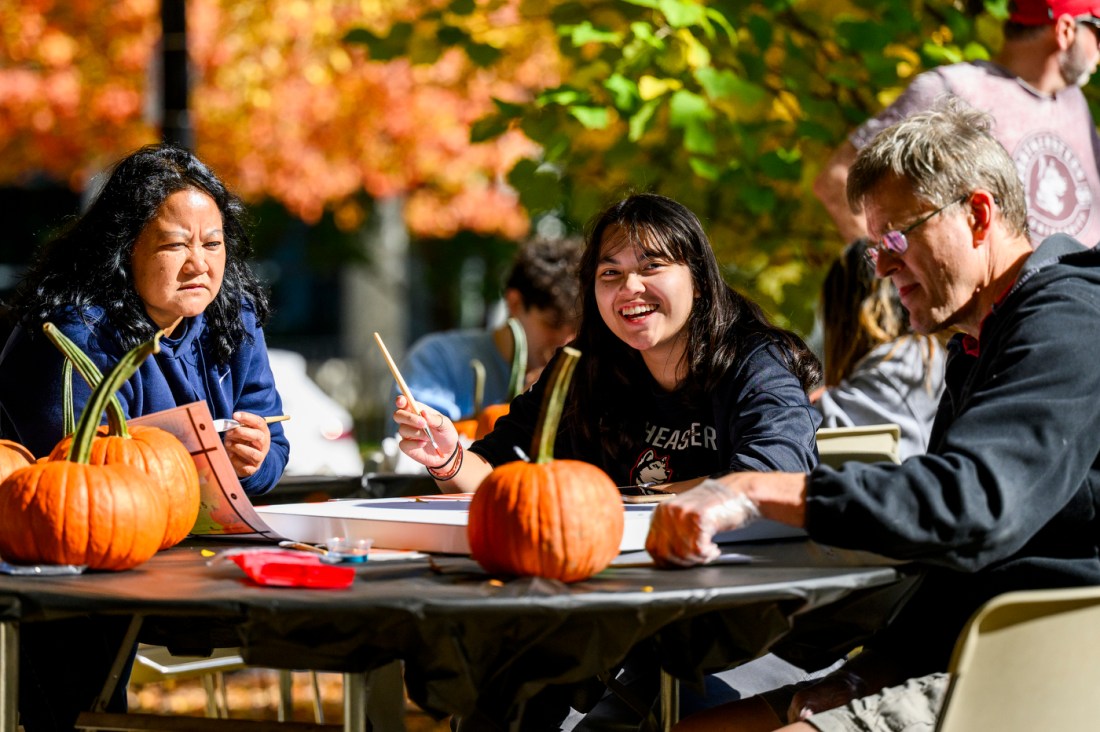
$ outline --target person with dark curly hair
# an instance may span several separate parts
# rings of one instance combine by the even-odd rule
[[[62,437],[62,356],[42,333],[43,322],[53,322],[106,373],[127,350],[162,331],[161,352],[149,358],[117,394],[128,417],[135,417],[204,399],[215,418],[235,418],[243,425],[224,434],[225,446],[244,490],[253,495],[269,490],[281,477],[290,449],[280,424],[266,425],[264,416],[281,414],[282,406],[268,362],[261,326],[270,311],[266,294],[246,263],[251,250],[244,206],[207,167],[189,151],[169,145],[149,145],[118,161],[88,209],[40,250],[9,305],[14,327],[0,355],[0,435],[24,443],[35,455],[46,455]],[[71,730],[80,711],[89,710],[101,690],[125,635],[128,619],[90,616],[23,625],[20,640],[20,725],[29,732]],[[126,711],[127,663],[106,711]],[[91,392],[82,379],[72,378],[74,408],[79,412]]]
[[[119,161],[87,211],[41,249],[10,304],[14,327],[0,357],[0,435],[21,442],[37,456],[46,455],[62,437],[62,356],[42,334],[42,323],[53,322],[106,373],[126,351],[162,330],[161,352],[149,358],[117,395],[130,418],[196,401],[206,401],[215,418],[236,418],[243,426],[224,433],[225,446],[246,494],[258,495],[272,488],[283,473],[290,449],[280,424],[266,425],[264,416],[281,414],[282,407],[269,364],[261,325],[270,313],[266,293],[245,262],[252,251],[244,206],[209,169],[190,152],[170,145],[149,145]],[[79,414],[91,391],[81,379],[72,379],[74,406]]]

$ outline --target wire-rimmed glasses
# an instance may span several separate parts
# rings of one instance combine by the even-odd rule
[[[932,211],[904,228],[892,230],[885,233],[877,243],[868,247],[865,253],[868,259],[873,266],[877,265],[878,259],[882,251],[887,250],[898,255],[904,254],[908,247],[907,235],[914,230],[951,206],[965,201],[969,198],[969,194],[965,194]]]

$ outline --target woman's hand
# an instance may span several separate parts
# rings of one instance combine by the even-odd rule
[[[659,504],[655,509],[646,542],[646,549],[659,565],[691,566],[711,562],[721,554],[713,539],[717,533],[742,526],[761,514],[751,499],[738,489],[718,480],[708,479],[693,488]]]
[[[240,478],[248,477],[257,472],[267,455],[270,448],[270,431],[264,417],[246,412],[235,412],[232,418],[240,422],[240,426],[223,433],[223,441],[236,474]]]
[[[398,424],[399,448],[409,457],[415,461],[430,468],[443,467],[443,463],[453,454],[458,443],[458,433],[450,419],[438,411],[422,406],[424,416],[411,410],[405,397],[399,395],[396,399],[397,408],[393,416],[394,421]],[[430,429],[439,450],[434,449],[424,429]]]

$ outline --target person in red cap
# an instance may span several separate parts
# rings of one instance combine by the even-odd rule
[[[1100,146],[1094,122],[1080,87],[1086,83],[1100,60],[1100,0],[1015,0],[1004,28],[1004,46],[994,61],[963,62],[936,68],[916,76],[904,93],[880,114],[864,123],[839,147],[816,180],[813,189],[834,220],[842,236],[849,242],[867,234],[864,219],[850,210],[844,193],[849,168],[858,152],[877,132],[916,112],[931,108],[940,98],[951,94],[994,117],[994,135],[1012,156],[1024,184],[1028,211],[1028,228],[1034,246],[1053,233],[1065,233],[1092,247],[1100,241]]]

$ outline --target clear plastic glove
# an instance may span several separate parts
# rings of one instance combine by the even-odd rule
[[[657,564],[665,566],[690,566],[711,562],[720,555],[720,550],[712,538],[718,533],[746,525],[760,516],[759,508],[748,496],[736,489],[713,479],[708,479],[697,486],[671,499],[658,504],[653,516],[645,547]]]
[[[458,433],[450,419],[438,411],[422,405],[422,415],[408,409],[408,403],[404,396],[399,396],[395,399],[397,408],[392,418],[398,425],[399,448],[404,454],[416,462],[430,468],[444,467],[455,452],[459,439]],[[432,445],[427,430],[431,431],[436,447]]]

